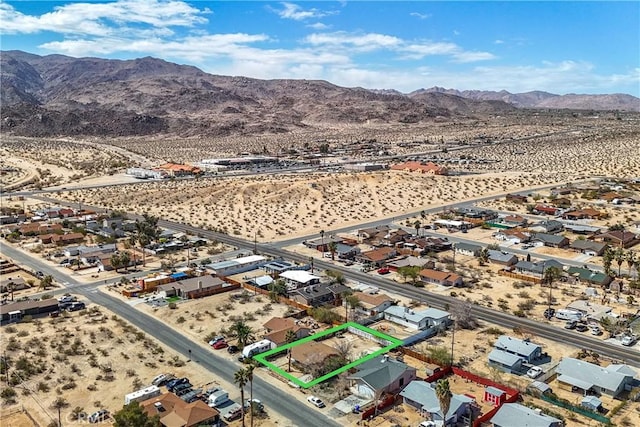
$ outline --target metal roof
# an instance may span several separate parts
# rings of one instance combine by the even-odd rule
[[[544,414],[538,413],[533,409],[527,407],[516,403],[504,403],[494,416],[490,420],[494,426],[501,427],[512,427],[516,426],[521,427],[542,427],[561,426],[562,421]]]
[[[558,379],[563,382],[577,386],[584,389],[589,389],[590,387],[582,387],[589,384],[614,392],[619,391],[621,384],[625,382],[627,377],[634,377],[629,373],[634,371],[627,367],[623,369],[622,365],[612,365],[606,368],[573,358],[563,358],[556,369],[556,372],[560,375]]]
[[[522,360],[522,357],[497,349],[493,349],[489,354],[488,358],[490,362],[494,362],[502,365],[512,367]]]
[[[533,342],[523,340],[505,335],[501,335],[493,346],[497,349],[503,350],[514,354],[526,357],[530,356],[537,351],[541,349],[540,345],[532,343]]]

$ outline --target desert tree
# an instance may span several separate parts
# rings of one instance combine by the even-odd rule
[[[232,332],[236,337],[240,348],[243,348],[249,341],[253,339],[253,329],[242,320],[238,320],[234,322],[230,328],[230,332]]]
[[[439,403],[442,414],[443,420],[443,425],[446,425],[447,413],[449,412],[451,401],[452,395],[449,382],[445,379],[439,379],[436,384],[435,393]]]

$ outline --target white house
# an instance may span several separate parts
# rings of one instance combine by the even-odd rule
[[[384,310],[384,318],[390,321],[407,327],[416,330],[422,330],[434,327],[445,327],[451,322],[450,317],[450,313],[440,310],[434,308],[430,308],[417,312],[407,307],[399,306],[391,306]]]
[[[289,271],[282,272],[279,277],[285,280],[286,286],[289,291],[319,283],[321,278],[318,276],[311,274],[306,271],[302,270],[287,270]]]

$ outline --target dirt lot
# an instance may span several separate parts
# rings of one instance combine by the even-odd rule
[[[172,372],[177,375],[197,378],[199,383],[206,383],[214,380],[212,375],[197,365],[191,364],[159,344],[153,339],[115,316],[106,308],[89,305],[87,310],[66,314],[57,318],[46,318],[3,327],[3,346],[9,356],[11,381],[17,383],[13,389],[17,392],[16,403],[3,405],[3,410],[10,411],[20,407],[25,407],[39,424],[46,425],[58,415],[50,407],[53,400],[61,395],[70,405],[62,410],[62,419],[70,420],[72,409],[79,407],[89,414],[103,407],[113,412],[122,408],[124,395],[149,384],[152,378],[162,372]]]

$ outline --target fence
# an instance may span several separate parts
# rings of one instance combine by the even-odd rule
[[[309,306],[300,303],[294,300],[292,300],[283,296],[279,296],[278,301],[284,304],[297,308],[301,310],[306,310],[310,308]],[[250,291],[255,293],[259,293],[263,295],[270,295],[270,291],[257,287],[251,285],[243,282],[242,287]]]
[[[579,414],[584,416],[595,420],[608,425],[611,424],[611,420],[604,416],[589,410],[570,404],[570,403],[557,400],[547,395],[542,394],[540,398],[552,404]]]
[[[349,332],[364,338],[370,341],[376,342],[380,344],[380,345],[387,346],[393,344],[385,339],[379,338],[368,332],[364,331],[361,330],[351,326],[349,326],[348,329]]]
[[[377,409],[382,410],[391,406],[395,405],[398,395],[389,395],[383,400],[378,404]],[[365,410],[361,415],[361,420],[365,420],[374,415],[376,411],[376,406],[373,404],[370,405],[372,406]]]
[[[507,277],[519,279],[524,281],[531,282],[535,284],[539,284],[541,283],[541,279],[539,278],[521,274],[511,272],[503,270],[499,270],[497,274],[505,276]]]

